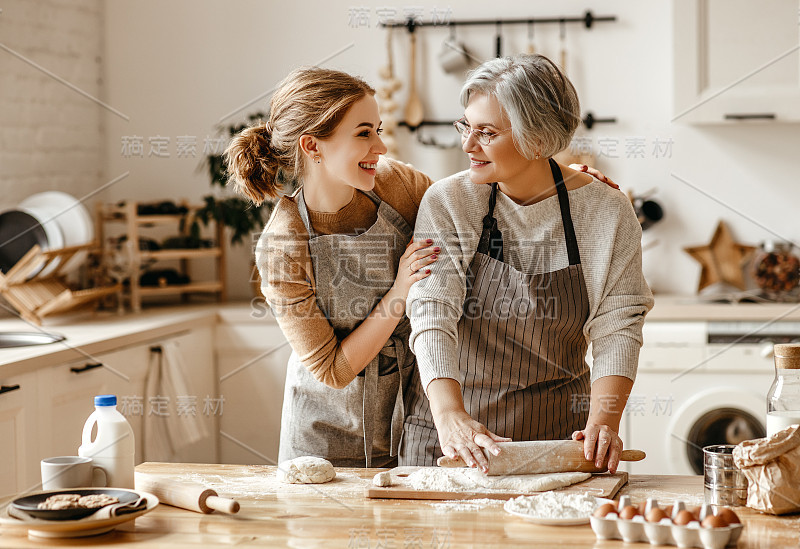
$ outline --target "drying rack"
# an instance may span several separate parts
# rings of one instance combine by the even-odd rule
[[[44,317],[68,311],[84,305],[107,295],[121,292],[121,284],[78,290],[71,290],[60,275],[62,267],[76,254],[84,251],[88,252],[96,248],[95,242],[89,244],[44,251],[37,245],[31,248],[6,274],[0,273],[0,293],[19,313],[22,318],[37,325],[41,325]],[[31,277],[34,272],[38,273]]]

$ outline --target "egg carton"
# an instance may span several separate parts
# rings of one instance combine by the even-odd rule
[[[743,530],[743,524],[733,524],[725,527],[705,528],[700,526],[700,522],[713,513],[710,504],[703,505],[700,512],[700,521],[692,521],[685,525],[677,525],[672,522],[679,512],[687,508],[684,501],[678,500],[673,504],[672,516],[657,522],[647,522],[644,517],[652,508],[660,508],[656,499],[648,498],[644,515],[638,515],[630,519],[619,519],[619,512],[625,507],[631,505],[630,496],[626,495],[620,498],[616,513],[612,512],[604,517],[590,517],[591,526],[598,539],[603,540],[621,539],[628,543],[647,542],[653,545],[670,545],[686,548],[693,547],[707,549],[721,549],[727,546],[736,546]]]

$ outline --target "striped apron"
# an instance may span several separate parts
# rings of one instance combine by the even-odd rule
[[[281,424],[279,461],[310,455],[326,458],[336,467],[386,467],[395,465],[403,432],[403,420],[410,381],[415,370],[415,356],[408,350],[409,322],[405,315],[377,356],[343,389],[334,389],[317,380],[292,352],[288,365]],[[309,245],[314,271],[317,303],[330,322],[339,341],[343,339],[368,316],[394,283],[400,258],[412,236],[412,228],[398,212],[371,191],[365,193],[378,205],[377,220],[368,230],[358,235],[316,235],[311,224],[301,188],[295,195],[300,215],[309,234]]]
[[[478,247],[467,274],[467,291],[463,314],[458,324],[459,360],[462,377],[462,391],[466,412],[493,432],[517,441],[564,439],[587,424],[591,374],[585,360],[588,345],[582,330],[589,315],[589,302],[570,210],[568,194],[559,166],[550,158],[550,165],[556,185],[570,266],[560,270],[534,275],[522,273],[503,262],[502,239],[494,214],[498,184],[492,184],[489,206]],[[403,441],[399,461],[400,465],[432,466],[442,454],[431,412],[417,373],[411,387]]]

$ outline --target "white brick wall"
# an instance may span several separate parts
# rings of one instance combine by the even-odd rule
[[[10,207],[31,194],[47,190],[60,190],[81,198],[104,183],[104,153],[105,141],[102,123],[103,107],[5,50],[0,48],[0,180],[0,207]],[[102,0],[4,0],[0,6],[0,43],[94,97],[102,100],[103,90],[102,69],[104,13]]]

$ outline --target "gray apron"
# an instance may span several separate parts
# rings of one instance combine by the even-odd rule
[[[409,322],[405,315],[380,352],[352,382],[342,389],[334,389],[317,380],[292,352],[288,366],[281,425],[279,461],[310,455],[326,458],[338,467],[385,467],[395,465],[402,435],[405,403],[415,363],[414,355],[408,350]],[[365,193],[378,205],[377,220],[369,229],[358,235],[316,235],[311,224],[301,188],[295,195],[300,215],[309,234],[309,247],[314,269],[317,303],[332,325],[337,336],[341,341],[370,313],[394,283],[400,258],[412,236],[412,229],[397,211],[371,191]]]
[[[590,373],[585,358],[588,345],[582,330],[589,316],[589,302],[570,210],[568,193],[558,166],[551,158],[550,165],[556,185],[570,266],[557,271],[534,275],[524,274],[503,262],[502,237],[493,214],[496,201],[497,184],[492,184],[488,215],[484,218],[481,238],[467,276],[467,291],[463,315],[459,322],[459,363],[462,374],[462,390],[466,412],[493,432],[517,441],[564,439],[585,426],[588,416],[587,406],[583,405],[590,395]],[[410,391],[404,438],[399,461],[400,465],[432,466],[442,453],[427,399],[417,375]]]

